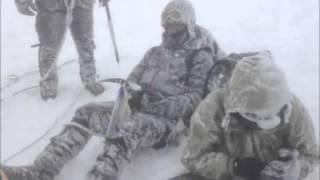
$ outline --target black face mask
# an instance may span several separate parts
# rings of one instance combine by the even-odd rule
[[[165,48],[175,50],[180,49],[184,46],[183,45],[188,38],[188,32],[186,30],[182,30],[172,34],[167,34],[169,33],[164,32],[163,37],[163,44]]]

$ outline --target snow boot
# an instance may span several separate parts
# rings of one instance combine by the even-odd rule
[[[104,156],[104,160],[103,160],[98,157],[97,163],[96,164],[93,169],[89,172],[87,177],[88,177],[89,180],[110,180],[118,180],[118,175],[114,173],[118,170],[116,165],[114,161],[111,158],[107,160]]]
[[[85,88],[92,94],[96,96],[103,93],[105,89],[103,85],[102,84],[97,82],[92,82],[94,83],[87,83],[85,84]]]
[[[122,170],[122,161],[125,160],[129,161],[128,156],[127,158],[128,150],[126,147],[125,143],[122,138],[118,138],[120,139],[106,139],[104,149],[104,153],[98,156],[97,159],[96,163],[93,169],[89,172],[88,177],[92,179],[114,180],[118,180],[119,176],[118,176],[120,171]]]
[[[43,100],[54,99],[56,98],[57,94],[57,81],[53,80],[48,80],[44,81],[41,81],[40,84],[40,93]]]
[[[45,172],[39,169],[38,169],[34,166],[22,166],[18,167],[10,166],[2,166],[1,169],[2,172],[1,176],[1,180],[53,180],[53,174],[52,176],[49,172]]]

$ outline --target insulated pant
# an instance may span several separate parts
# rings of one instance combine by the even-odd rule
[[[34,164],[38,168],[55,176],[59,173],[64,164],[73,158],[82,150],[89,140],[92,135],[104,136],[107,129],[112,110],[113,102],[105,102],[99,103],[89,104],[78,109],[73,119],[60,134],[52,138],[50,144],[45,149],[36,159]],[[168,127],[164,118],[142,113],[135,113],[129,122],[122,123],[121,130],[123,133],[123,137],[121,141],[107,140],[105,146],[103,155],[99,156],[97,164],[105,163],[101,161],[101,157],[108,157],[112,162],[111,166],[117,166],[114,173],[118,174],[118,169],[122,167],[121,162],[124,157],[130,159],[133,150],[138,150],[143,148],[152,147],[160,142],[167,132],[168,131]]]
[[[96,72],[94,54],[95,44],[94,46],[93,23],[93,16],[94,0],[36,0],[36,4],[38,9],[38,13],[36,19],[36,28],[39,38],[40,43],[39,56],[39,67],[40,73],[43,83],[53,81],[58,82],[56,60],[63,44],[66,32],[69,25],[70,25],[70,30],[79,55],[80,71],[80,75],[82,82],[86,83],[94,81]],[[52,83],[56,85],[58,83]]]

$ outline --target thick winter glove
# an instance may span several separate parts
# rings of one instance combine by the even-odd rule
[[[140,104],[142,96],[142,92],[134,92],[132,95],[131,93],[131,97],[128,101],[128,103],[131,109],[134,110],[139,110],[140,108]]]
[[[273,161],[272,161],[265,167],[261,173],[261,180],[275,180],[273,179],[280,180],[298,180],[299,178],[301,167],[299,159],[298,160],[299,155],[298,151],[294,150],[281,149],[279,152],[279,156],[277,160]]]
[[[129,82],[129,85],[126,90],[127,90],[127,91],[130,96],[129,101],[128,99],[128,103],[131,109],[134,110],[139,110],[140,108],[141,100],[143,93],[142,88],[138,85],[134,83]]]
[[[245,178],[248,180],[257,180],[259,176],[261,171],[264,169],[265,165],[263,162],[255,158],[251,157],[247,158],[241,159],[236,159],[234,162],[234,174],[241,177]]]
[[[19,12],[24,15],[30,16],[34,16],[36,11],[37,11],[36,4],[35,6],[34,0],[15,0],[16,6]]]
[[[183,138],[187,136],[187,132],[188,128],[185,125],[182,119],[178,121],[176,125],[171,131],[171,132],[168,137],[167,142],[168,145],[173,145],[178,146],[181,142]]]
[[[160,101],[152,99],[154,98],[148,95],[144,95],[142,98],[142,104],[144,104],[143,111],[147,113],[163,116],[165,116],[166,107],[166,101],[164,100],[160,100]]]
[[[109,0],[99,0],[100,5],[104,7],[111,1]]]

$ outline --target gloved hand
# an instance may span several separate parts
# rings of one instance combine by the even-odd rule
[[[140,109],[140,102],[143,94],[142,89],[140,86],[134,83],[129,82],[128,81],[129,85],[126,89],[126,90],[130,96],[128,102],[129,105],[132,110],[136,110]]]
[[[182,138],[187,136],[187,127],[185,125],[183,120],[181,118],[177,123],[175,127],[171,130],[171,132],[168,137],[167,140],[167,144],[169,145],[173,145],[178,146],[182,140]]]
[[[166,114],[166,106],[167,106],[165,98],[164,100],[157,101],[155,102],[151,101],[149,97],[147,96],[143,96],[142,101],[144,102],[142,103],[146,105],[147,106],[143,108],[144,112],[152,114],[160,115],[161,116],[165,116]]]
[[[130,107],[132,110],[136,110],[140,109],[140,103],[142,96],[142,92],[135,92],[131,94],[131,97],[128,101],[128,103]]]
[[[104,7],[111,1],[109,0],[99,0],[100,5]]]
[[[37,11],[36,4],[35,6],[34,0],[15,0],[16,6],[19,12],[24,15],[30,16],[34,16],[36,11]]]
[[[248,180],[257,180],[259,176],[261,171],[264,169],[265,165],[266,164],[256,158],[250,157],[249,158],[237,159],[234,162],[234,174],[241,177],[245,178]]]
[[[297,180],[299,179],[301,167],[299,159],[298,160],[299,154],[297,150],[295,150],[281,149],[278,153],[278,159],[270,162],[263,170],[261,173],[261,180],[275,180],[273,179],[282,180]]]

